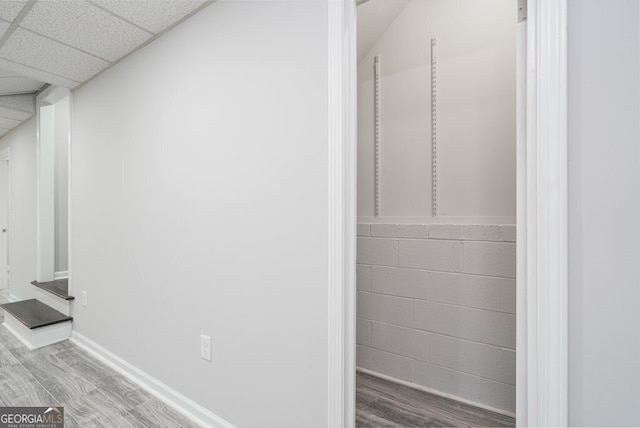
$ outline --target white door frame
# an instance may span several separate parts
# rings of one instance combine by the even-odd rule
[[[67,129],[70,129],[70,113],[72,94],[69,89],[56,86],[50,86],[36,96],[36,122],[38,162],[37,167],[37,265],[36,280],[40,282],[51,281],[55,279],[55,192],[54,186],[55,178],[55,122],[62,120],[68,120]],[[56,104],[65,98],[69,99],[69,112],[56,118],[56,111],[60,111],[60,106]],[[70,136],[67,134],[68,142],[70,148]],[[66,116],[67,119],[59,119]],[[48,129],[43,129],[44,125]]]
[[[328,427],[353,427],[355,422],[355,402],[356,338],[355,334],[356,304],[355,270],[356,266],[356,176],[357,171],[356,138],[357,117],[356,112],[357,59],[356,44],[356,0],[328,0],[328,45],[329,127],[328,132],[329,172],[328,177],[329,201],[329,296],[329,319],[328,402],[329,406]]]
[[[567,0],[528,0],[527,10],[526,107],[526,131],[519,125],[519,134],[526,137],[525,143],[520,137],[518,167],[518,208],[517,279],[518,283],[517,426],[567,426],[567,409],[568,309],[567,197]],[[356,17],[354,0],[333,1],[328,2],[329,58],[328,76],[329,86],[329,279],[328,427],[353,427],[355,418],[355,316],[356,170]]]
[[[0,279],[1,283],[0,288],[4,289],[6,288],[10,290],[11,286],[10,277],[10,257],[11,251],[10,247],[11,241],[10,237],[12,220],[11,195],[11,183],[10,148],[8,147],[0,151],[0,162],[6,162],[6,169],[3,170],[0,185],[2,189],[1,201],[5,204],[1,208],[3,212],[0,215],[3,224],[0,225],[8,231],[3,233],[4,239],[2,253],[2,260],[0,260]]]
[[[518,337],[523,349],[518,349],[517,398],[517,424],[524,426],[566,426],[568,422],[568,246],[567,125],[567,0],[528,0],[527,15],[527,83],[526,150],[524,162],[518,172],[518,180],[524,180],[523,195],[518,195],[524,206],[519,207],[518,254],[518,309],[526,308],[526,314],[518,314],[518,333],[526,334],[526,338]]]

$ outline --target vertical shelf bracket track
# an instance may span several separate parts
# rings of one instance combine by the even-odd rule
[[[379,218],[380,212],[380,76],[380,58],[378,54],[374,59],[374,216]]]
[[[432,180],[431,187],[432,217],[437,217],[437,166],[438,168],[437,159],[437,72],[436,49],[436,39],[432,37],[431,42],[431,156]]]

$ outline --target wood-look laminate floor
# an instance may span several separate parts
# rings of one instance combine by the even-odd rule
[[[514,418],[506,416],[432,394],[417,390],[369,375],[358,371],[356,378],[357,389],[356,396],[356,428],[373,427],[509,427],[515,426]]]
[[[95,428],[100,427],[119,428],[196,427],[196,425],[138,386],[94,358],[71,342],[66,341],[32,351],[29,350],[0,324],[0,406],[63,406],[65,413],[65,427]],[[0,309],[0,323],[5,312]]]

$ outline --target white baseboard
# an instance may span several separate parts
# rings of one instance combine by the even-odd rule
[[[197,403],[116,355],[84,336],[74,331],[70,339],[74,343],[95,357],[140,386],[184,415],[202,427],[225,428],[236,428],[236,427]]]
[[[10,313],[5,310],[5,313],[3,325],[30,350],[36,349],[66,340],[71,335],[72,327],[70,321],[63,322],[34,329],[30,329],[19,321]]]
[[[515,413],[493,407],[470,400],[451,394],[447,393],[431,388],[405,381],[396,378],[363,368],[357,367],[357,371],[363,373],[382,379],[415,389],[450,399],[503,415],[515,418]]]
[[[11,293],[8,297],[9,302],[13,303],[14,302],[20,301],[21,299],[16,296],[12,294]]]
[[[56,280],[68,278],[68,271],[62,271],[58,272],[54,272],[54,280]]]

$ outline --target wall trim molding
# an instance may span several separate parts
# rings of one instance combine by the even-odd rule
[[[329,121],[328,137],[328,208],[329,231],[328,242],[328,286],[328,415],[327,422],[329,427],[353,427],[355,423],[355,341],[356,295],[355,287],[356,247],[356,105],[356,4],[355,0],[337,1],[328,1],[328,115]]]
[[[8,206],[4,208],[5,212],[0,217],[6,215],[5,224],[8,231],[5,236],[6,242],[3,244],[7,252],[1,264],[3,265],[5,260],[9,262],[7,265],[8,269],[3,266],[0,266],[1,271],[0,274],[0,286],[5,287],[11,290],[12,285],[11,278],[11,267],[10,262],[12,259],[12,242],[13,216],[11,182],[12,182],[11,177],[10,146],[0,150],[0,162],[7,162],[6,179],[6,183],[4,182],[0,183],[0,188],[4,187],[3,195],[0,199],[4,199],[4,203]]]
[[[527,139],[526,131],[527,126],[527,19],[517,22],[516,78],[516,128],[517,132],[516,143],[516,169],[517,173],[516,222],[521,226],[516,228],[516,365],[516,423],[524,424],[527,419],[527,301],[526,275],[527,252],[526,235],[527,207],[526,199],[527,193],[526,161]],[[525,9],[520,15],[526,14],[526,7],[518,4]]]
[[[55,155],[54,151],[55,105],[64,98],[71,98],[71,93],[69,89],[57,86],[49,86],[35,96],[36,137],[37,157],[37,213],[37,261],[36,280],[40,282],[50,281],[54,279],[55,263],[55,250],[54,197]],[[71,104],[69,104],[69,119],[66,124],[70,133],[70,124]],[[43,129],[43,118],[47,119],[45,125]]]
[[[68,278],[68,271],[57,271],[59,272],[54,272],[54,280],[56,280]]]
[[[357,371],[369,375],[417,390],[425,392],[467,404],[499,414],[511,417],[516,417],[515,413],[493,407],[467,399],[429,387],[395,378],[394,377],[382,374],[375,371],[359,367],[357,367]]]
[[[227,428],[235,428],[235,426],[210,411],[162,382],[119,357],[83,335],[73,331],[70,340],[78,346],[99,360],[137,384],[156,397],[201,426],[204,427]]]
[[[567,0],[529,0],[527,10],[527,93],[526,160],[526,220],[525,224],[526,254],[526,319],[526,377],[517,377],[526,385],[519,385],[518,392],[526,393],[526,416],[516,422],[520,426],[567,426],[568,422],[568,213],[567,161]]]

